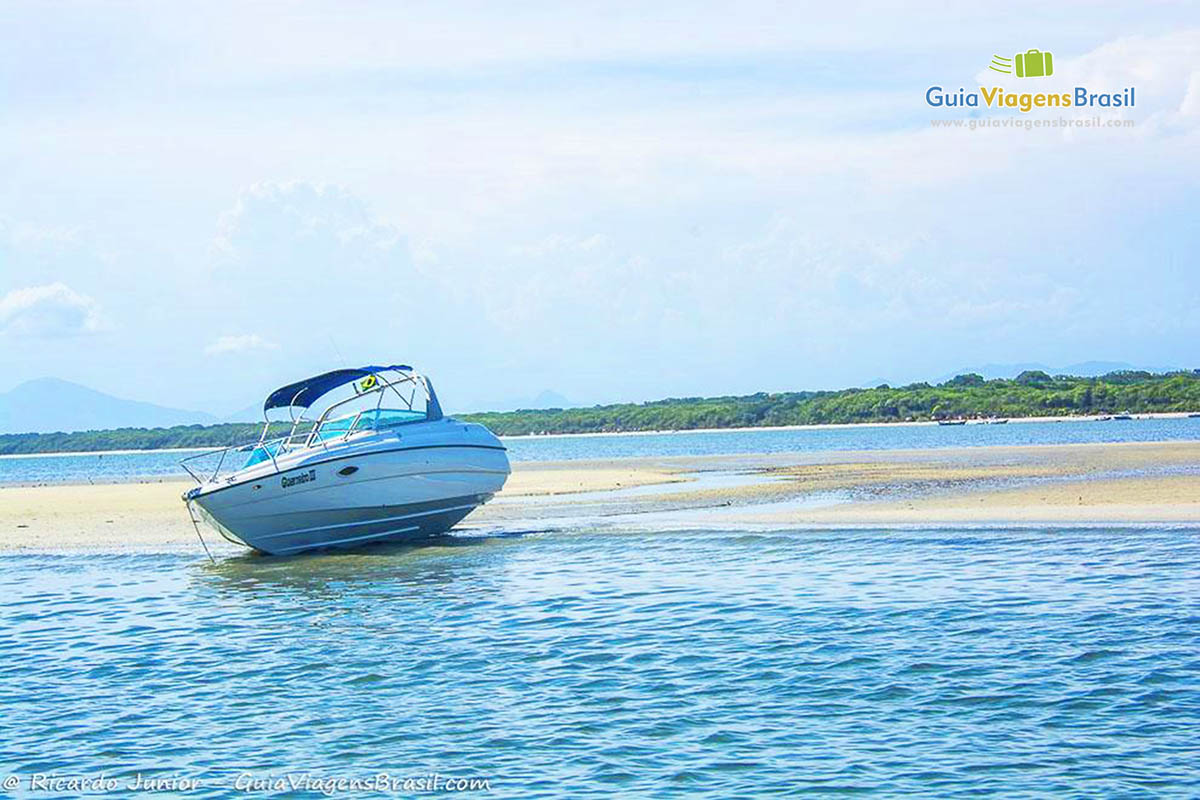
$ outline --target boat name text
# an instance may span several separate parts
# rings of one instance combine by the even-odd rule
[[[311,469],[306,472],[303,472],[293,476],[286,476],[282,477],[281,482],[282,488],[289,488],[295,485],[311,482],[316,480],[315,469]]]

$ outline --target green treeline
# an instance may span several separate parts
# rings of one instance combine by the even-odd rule
[[[703,398],[686,398],[570,409],[525,410],[455,415],[460,419],[482,423],[499,435],[670,430],[845,423],[916,421],[948,418],[1056,416],[1099,414],[1200,411],[1200,370],[1156,374],[1126,370],[1094,378],[1052,376],[1040,371],[1025,371],[1014,379],[985,380],[977,374],[961,375],[939,385],[917,383],[895,388],[884,385],[875,388]],[[69,433],[0,435],[0,454],[223,446],[247,441],[258,436],[261,426],[250,423],[146,429],[135,428]]]
[[[877,422],[919,421],[948,418],[1058,416],[1095,414],[1200,411],[1200,370],[1156,375],[1139,371],[1114,372],[1097,378],[1049,375],[1040,371],[1025,371],[1014,379],[985,380],[977,374],[962,375],[936,386],[922,382],[894,388],[885,385],[870,389],[766,394],[733,397],[672,399],[638,404],[623,404],[573,409],[534,410],[466,415],[470,420],[483,423],[499,434],[602,432]]]
[[[245,443],[259,437],[263,427],[261,423],[228,423],[212,425],[186,425],[167,428],[128,428],[68,433],[61,432],[39,434],[33,433],[0,435],[0,455],[63,452],[88,452],[112,450],[148,450],[155,449],[220,447]],[[289,426],[279,425],[277,431],[273,425],[272,436],[281,436],[288,432]]]

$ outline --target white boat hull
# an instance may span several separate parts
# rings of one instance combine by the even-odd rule
[[[359,546],[375,542],[416,540],[444,533],[502,488],[510,471],[504,447],[484,428],[457,423],[458,435],[449,439],[435,428],[433,436],[373,437],[375,441],[359,442],[347,447],[320,449],[246,471],[223,485],[204,485],[189,498],[205,520],[231,540],[269,554],[284,555],[322,548]]]

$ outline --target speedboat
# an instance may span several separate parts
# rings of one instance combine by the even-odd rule
[[[284,386],[269,395],[264,404],[265,424],[257,441],[185,458],[182,465],[199,484],[183,495],[194,523],[205,522],[230,541],[274,556],[318,549],[352,547],[374,542],[415,540],[443,534],[500,490],[511,472],[504,445],[485,427],[444,416],[432,383],[405,364],[339,369]],[[271,411],[286,409],[288,420],[272,420]]]

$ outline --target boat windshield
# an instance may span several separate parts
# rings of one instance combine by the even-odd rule
[[[359,413],[354,413],[323,420],[307,442],[308,446],[347,438],[351,435],[364,432],[383,430],[406,424],[425,421],[427,417],[427,413],[406,409],[373,408]],[[250,467],[278,456],[288,439],[281,439],[261,443],[253,449],[242,468]],[[289,446],[292,450],[300,444],[292,440]]]
[[[281,441],[275,441],[254,447],[243,468],[250,467],[265,461],[269,460],[278,454]]]
[[[314,441],[326,441],[369,430],[380,430],[414,422],[426,420],[426,413],[405,409],[393,409],[379,408],[365,411],[359,414],[351,414],[323,421],[314,436]]]

